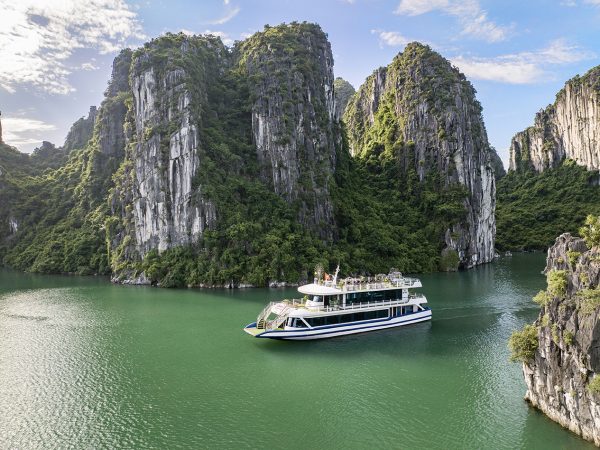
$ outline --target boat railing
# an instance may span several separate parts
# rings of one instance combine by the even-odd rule
[[[287,299],[282,301],[286,306],[285,310],[288,315],[291,309],[299,308],[303,308],[309,311],[322,312],[328,312],[344,310],[351,310],[382,306],[394,306],[403,305],[418,298],[425,298],[423,294],[412,293],[407,296],[402,298],[389,300],[353,303],[348,303],[344,306],[340,304],[325,306],[310,306],[306,304],[304,299]]]
[[[273,305],[277,302],[270,302],[261,312],[257,318],[257,328],[262,328],[266,322],[266,320],[271,313]]]
[[[379,289],[400,288],[411,287],[417,285],[420,281],[415,278],[401,278],[403,279],[391,280],[385,280],[381,281],[375,280],[360,281],[355,279],[345,280],[338,284],[338,288],[350,292],[354,291],[373,290]]]

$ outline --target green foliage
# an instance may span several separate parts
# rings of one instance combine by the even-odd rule
[[[538,336],[538,329],[533,325],[526,325],[522,330],[513,332],[509,339],[508,346],[511,351],[511,361],[519,361],[526,362],[532,360],[534,357],[539,345]]]
[[[600,305],[600,288],[594,289],[583,289],[577,292],[577,298],[580,305],[580,309],[581,313],[585,315],[589,315],[593,313],[597,310]]]
[[[575,268],[575,266],[579,257],[581,256],[581,252],[579,252],[570,250],[568,251],[567,252],[567,256],[571,267],[574,268]]]
[[[65,147],[70,151],[65,162],[61,156],[53,156],[51,145],[45,145],[27,161],[27,156],[0,146],[0,162],[9,162],[11,183],[3,184],[0,179],[0,199],[9,199],[9,204],[5,211],[19,222],[18,232],[10,235],[0,226],[0,263],[25,271],[52,273],[109,274],[110,270],[105,235],[103,227],[108,210],[106,199],[112,174],[119,164],[118,156],[100,152],[98,131],[89,139],[93,120],[82,119],[73,126]],[[103,108],[108,104],[121,108],[130,94],[121,93],[103,101]],[[0,224],[5,223],[3,218],[0,212]],[[14,165],[18,158],[22,164]],[[85,148],[74,148],[83,144]]]
[[[600,392],[600,376],[594,376],[591,380],[588,385],[588,391],[594,394],[599,394]]]
[[[80,274],[101,273],[108,273],[109,269],[103,234],[101,228],[103,222],[102,213],[107,209],[102,201],[103,193],[85,192],[95,198],[90,202],[83,202],[84,196],[82,192],[77,190],[84,169],[90,162],[90,155],[94,150],[73,151],[66,165],[38,176],[19,178],[17,190],[14,194],[18,200],[11,208],[11,215],[20,218],[19,232],[5,243],[1,252],[5,264],[24,271],[52,273],[76,273]],[[4,192],[0,192],[0,196],[5,197]]]
[[[571,331],[565,330],[563,334],[563,339],[566,345],[570,346],[573,344],[574,340],[574,335]]]
[[[539,291],[533,298],[534,302],[541,306],[545,306],[551,299],[551,298],[546,291]]]
[[[566,271],[562,270],[553,270],[547,273],[547,290],[548,294],[554,297],[562,298],[566,293],[567,283],[568,285]]]
[[[371,156],[352,159],[345,150],[338,152],[338,164],[336,174],[336,182],[332,190],[339,233],[339,240],[336,246],[336,255],[343,262],[342,269],[345,273],[359,272],[378,273],[385,272],[392,266],[406,272],[426,272],[439,270],[441,252],[444,245],[444,232],[453,224],[462,220],[466,214],[464,203],[466,192],[461,185],[445,185],[439,173],[431,172],[421,182],[413,169],[405,171],[397,157],[381,154],[375,159]],[[454,264],[454,257],[450,252],[447,263]]]
[[[600,245],[600,216],[589,214],[586,218],[584,226],[579,229],[579,233],[582,237],[586,243],[586,245],[590,248]]]
[[[546,327],[549,326],[550,322],[550,318],[549,314],[544,314],[540,322],[542,327]]]
[[[496,245],[499,250],[544,250],[552,244],[557,236],[565,232],[576,234],[585,217],[590,214],[600,215],[600,188],[596,182],[599,175],[597,171],[588,171],[582,167],[566,162],[559,167],[546,170],[540,174],[530,171],[510,173],[499,181],[497,187],[497,203],[496,212],[497,226]]]
[[[554,323],[551,328],[551,332],[553,341],[558,345],[560,340],[559,330],[558,325],[557,323]]]
[[[442,252],[442,255],[440,261],[440,270],[445,271],[453,271],[457,270],[460,262],[458,252],[452,249],[449,249]]]

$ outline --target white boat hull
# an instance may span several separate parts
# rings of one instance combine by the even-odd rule
[[[244,331],[258,338],[264,338],[284,340],[309,340],[322,339],[346,335],[368,332],[408,325],[431,320],[432,315],[431,310],[427,309],[406,315],[390,318],[344,324],[301,329],[277,330],[269,330],[261,332],[257,332],[255,323],[250,324],[244,328]]]

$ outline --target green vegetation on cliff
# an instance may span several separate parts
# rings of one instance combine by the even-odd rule
[[[108,263],[104,227],[104,220],[109,211],[106,199],[111,177],[119,162],[119,154],[106,154],[100,151],[104,130],[98,125],[93,131],[85,119],[80,119],[73,127],[64,148],[70,150],[66,161],[61,163],[65,149],[55,149],[60,155],[53,155],[53,146],[46,145],[42,152],[29,157],[6,147],[0,148],[0,161],[4,162],[6,174],[0,176],[0,199],[7,199],[8,208],[3,208],[6,218],[0,217],[1,226],[11,222],[15,225],[10,229],[0,229],[0,257],[3,263],[14,268],[33,272],[52,273],[109,274],[110,268]],[[111,105],[122,104],[127,97],[122,95],[106,99],[103,105],[106,114],[112,114]],[[125,49],[116,60],[130,60],[131,52]],[[69,148],[75,145],[84,145],[83,149]],[[9,183],[2,183],[2,176],[6,177]]]
[[[336,217],[340,232],[339,253],[343,261],[348,262],[350,271],[366,270],[371,273],[381,273],[394,266],[405,272],[425,272],[450,269],[459,265],[457,260],[452,267],[442,267],[441,253],[444,243],[443,234],[450,224],[463,218],[465,214],[464,201],[466,190],[460,185],[445,186],[438,172],[430,172],[422,182],[414,170],[404,171],[396,155],[383,152],[374,157],[352,159],[345,150],[339,157],[338,168],[336,174],[337,187],[335,193]]]
[[[11,177],[15,182],[9,187],[0,188],[0,197],[12,199],[7,211],[9,218],[16,226],[10,230],[4,230],[3,235],[8,237],[0,244],[0,255],[9,266],[22,270],[47,273],[107,273],[109,269],[106,258],[106,250],[101,228],[106,207],[101,201],[101,196],[90,211],[90,204],[81,200],[91,193],[78,189],[81,185],[81,178],[89,161],[90,154],[84,150],[74,151],[66,165],[57,169],[48,171],[41,175],[24,177]]]
[[[509,339],[508,345],[511,352],[511,360],[525,362],[530,360],[534,357],[539,345],[538,338],[538,329],[533,325],[528,324],[520,331],[513,332]]]
[[[342,117],[346,108],[352,97],[355,93],[355,89],[349,82],[345,80],[338,76],[334,81],[334,85],[336,105],[336,114],[338,118]]]
[[[564,232],[576,233],[588,214],[600,214],[600,178],[597,171],[589,171],[577,165],[573,161],[567,160],[555,169],[548,169],[539,174],[532,171],[518,172],[511,171],[497,183],[497,206],[496,210],[497,224],[496,247],[501,250],[544,250],[552,244],[556,236]]]
[[[44,171],[36,170],[29,158],[9,148],[0,154],[0,167],[11,166],[0,181],[0,197],[12,199],[4,217],[0,217],[0,255],[4,263],[18,269],[51,273],[109,273],[129,280],[144,273],[151,282],[163,286],[248,284],[265,285],[272,281],[296,282],[310,278],[316,262],[332,268],[340,262],[343,273],[380,273],[394,266],[407,273],[457,268],[460,259],[456,250],[444,249],[446,239],[459,238],[448,231],[466,217],[467,188],[449,179],[443,168],[431,163],[424,171],[413,141],[404,138],[398,126],[403,119],[394,114],[391,94],[387,96],[358,158],[351,158],[343,127],[334,117],[333,98],[333,79],[331,51],[325,35],[317,25],[293,23],[268,28],[228,50],[217,37],[167,34],[134,51],[124,51],[115,61],[106,97],[96,115],[92,139],[88,137],[89,122],[80,118],[68,139],[68,160]],[[438,109],[449,100],[446,83],[464,85],[464,76],[427,71],[427,86],[412,86]],[[174,216],[195,208],[204,212],[177,216],[185,229],[175,231]],[[350,89],[338,80],[338,98],[351,95]],[[202,231],[191,238],[194,216],[201,222]],[[413,50],[437,61],[442,59],[417,46]],[[43,148],[47,167],[51,167],[52,147]],[[403,70],[410,70],[408,57],[403,59]],[[196,135],[198,144],[185,141]]]

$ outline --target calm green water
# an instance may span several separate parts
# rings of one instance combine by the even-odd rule
[[[0,448],[108,448],[122,447],[167,448],[183,447],[210,448],[485,448],[571,449],[592,447],[527,406],[523,399],[525,388],[518,365],[509,363],[506,341],[511,331],[534,319],[538,309],[529,298],[543,286],[544,255],[518,255],[469,272],[421,276],[433,311],[433,322],[398,329],[312,342],[283,342],[254,339],[242,333],[242,326],[253,320],[267,301],[291,295],[289,290],[195,291],[115,286],[102,279],[35,276],[0,271]]]

